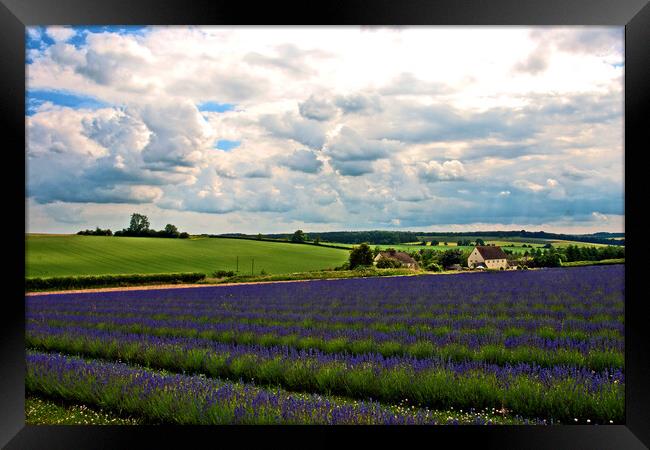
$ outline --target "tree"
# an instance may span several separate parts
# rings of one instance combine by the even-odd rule
[[[186,239],[190,237],[190,235],[186,232],[181,232],[178,237],[181,239]]]
[[[476,245],[479,246],[484,246],[485,244],[485,243],[482,239],[478,238],[476,240]]]
[[[167,235],[171,237],[178,237],[179,233],[177,227],[172,224],[168,224],[165,226],[164,233]]]
[[[291,238],[291,242],[301,243],[305,242],[307,238],[303,231],[302,230],[298,230],[296,231],[295,231]]]
[[[444,268],[451,266],[455,264],[461,264],[462,252],[459,250],[447,250],[440,256],[440,263]]]
[[[318,235],[314,240],[314,244],[316,245],[320,245],[320,238]]]
[[[258,233],[257,238],[258,240],[262,240],[262,234],[260,233]]]
[[[140,233],[148,231],[150,223],[147,217],[138,213],[134,213],[131,217],[130,224],[128,231],[135,233]]]
[[[350,252],[349,261],[349,265],[350,269],[360,266],[371,266],[373,263],[373,253],[371,248],[367,243],[363,243],[358,246],[354,247]]]

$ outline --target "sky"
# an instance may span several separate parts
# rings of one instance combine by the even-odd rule
[[[383,229],[429,231],[525,230],[565,233],[624,232],[624,175],[623,120],[624,27],[175,27],[58,26],[26,28],[26,232],[71,233],[88,228],[126,229],[132,212],[148,215],[152,228],[161,229],[169,222],[190,233],[265,233]]]

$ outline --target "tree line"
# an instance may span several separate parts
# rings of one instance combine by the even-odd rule
[[[599,261],[607,259],[619,259],[625,257],[625,247],[609,246],[603,247],[570,245],[563,248],[557,248],[548,243],[547,248],[536,248],[521,254],[505,249],[504,252],[511,263],[520,267],[560,267],[563,262],[586,261]],[[463,267],[467,267],[467,260],[472,250],[451,249],[447,250],[425,249],[405,251],[425,270],[438,271],[457,264]],[[383,250],[378,247],[373,248],[366,242],[350,250],[349,261],[336,269],[344,270],[373,265],[374,258],[381,252],[391,252],[396,250],[388,248]],[[377,264],[377,268],[397,268],[402,266],[398,260],[383,259]]]
[[[308,234],[311,239],[302,230],[298,230],[292,234],[269,234],[249,235],[238,233],[230,233],[218,235],[224,237],[242,237],[276,239],[281,239],[293,242],[304,242],[308,240],[325,243],[328,242],[334,243],[357,244],[365,243],[369,242],[373,244],[385,245],[415,242],[419,242],[418,234],[413,232],[397,231],[353,231],[331,232],[316,232]],[[301,240],[304,235],[305,240]]]
[[[187,232],[179,232],[178,228],[172,224],[167,224],[164,229],[160,230],[150,229],[150,223],[148,217],[138,213],[134,213],[131,217],[129,227],[119,230],[114,233],[109,229],[103,230],[99,227],[94,230],[83,230],[76,233],[80,235],[111,236],[136,237],[148,237],[171,238],[176,238],[185,239],[191,237]]]
[[[459,238],[480,236],[483,238],[522,238],[552,240],[565,240],[619,246],[625,245],[625,239],[612,239],[618,237],[624,237],[624,233],[605,233],[605,232],[583,235],[575,235],[551,233],[541,231],[533,232],[522,230],[518,231],[488,231],[466,232],[424,232],[418,233],[421,239],[431,237],[436,237],[440,239],[444,237],[453,241],[454,236]]]

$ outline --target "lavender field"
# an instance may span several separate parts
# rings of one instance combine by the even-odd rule
[[[243,423],[320,424],[361,424],[620,423],[624,420],[624,265],[504,272],[361,279],[75,294],[26,296],[27,391],[33,395],[67,400],[141,417],[152,423],[210,424]]]

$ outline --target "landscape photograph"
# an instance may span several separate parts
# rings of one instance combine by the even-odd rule
[[[507,27],[431,26],[57,26],[25,27],[25,424],[30,425],[517,425],[625,425],[625,306],[624,27],[580,26]]]

